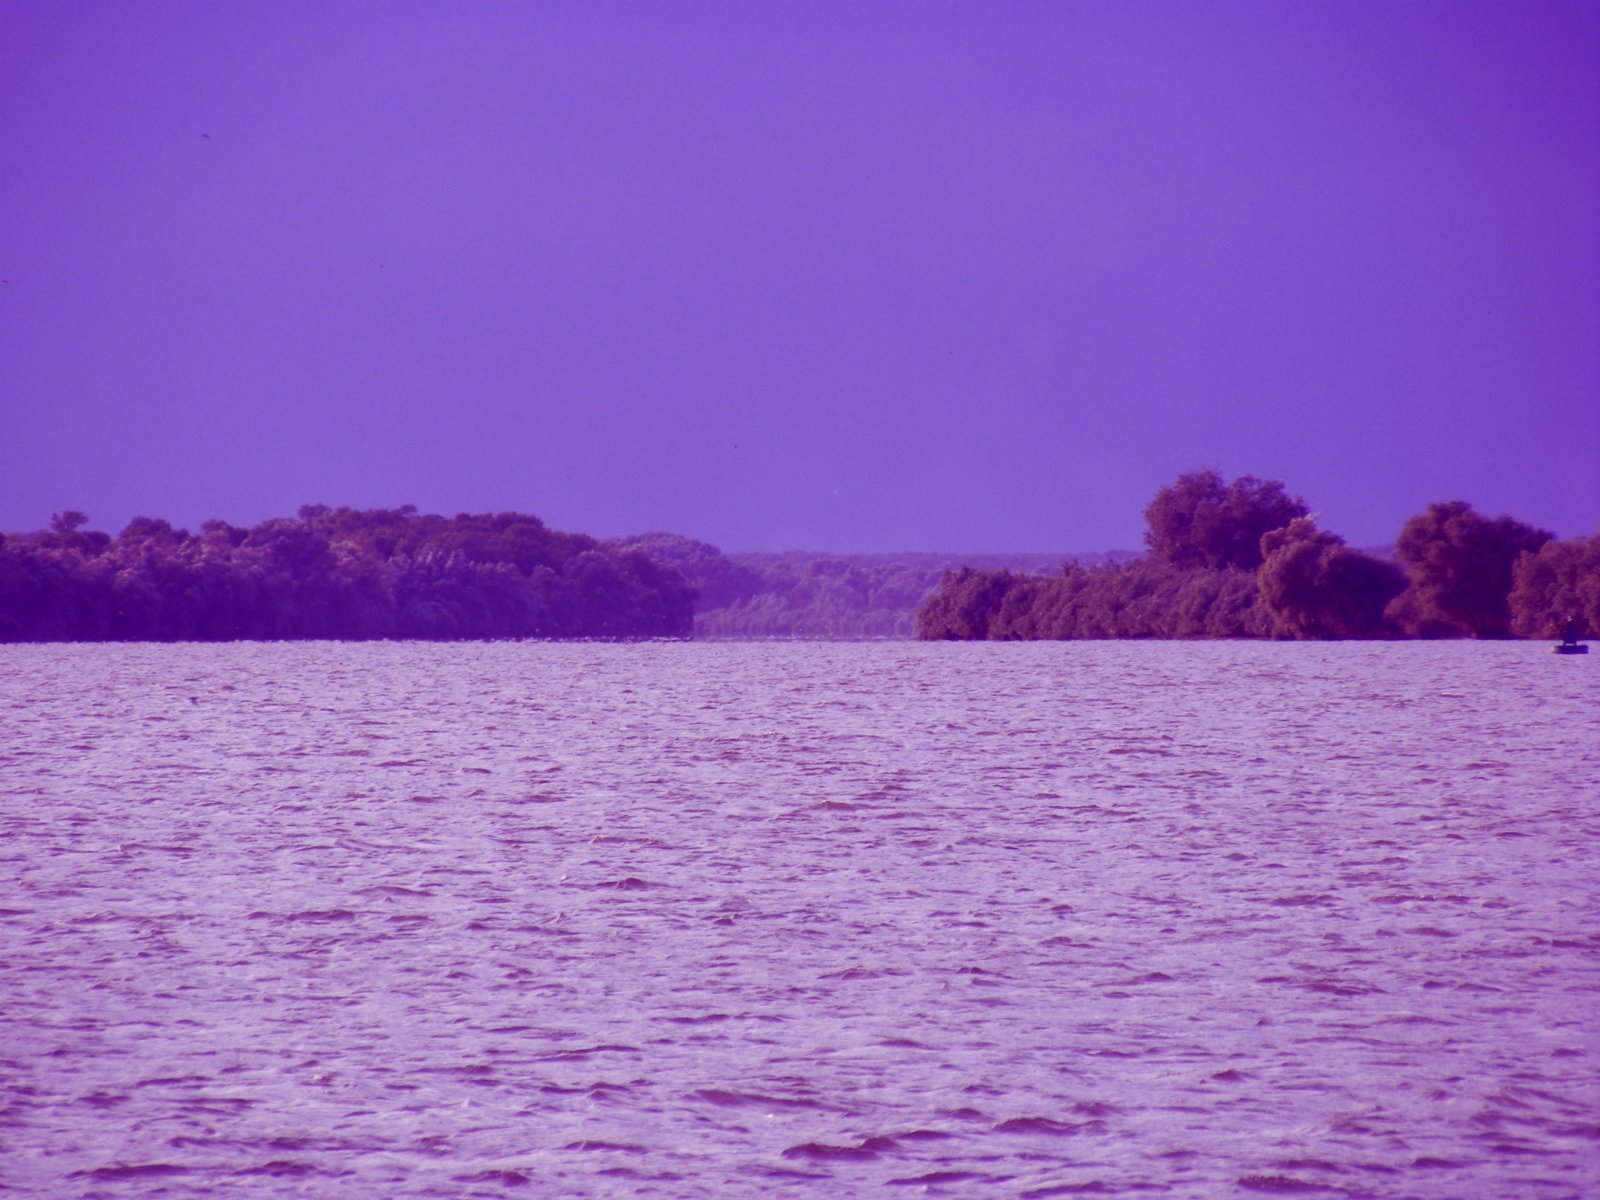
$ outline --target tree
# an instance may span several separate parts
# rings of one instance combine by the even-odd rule
[[[1535,553],[1523,553],[1513,566],[1513,586],[1508,600],[1513,633],[1526,637],[1553,637],[1565,634],[1569,622],[1576,624],[1576,637],[1600,637],[1600,534],[1592,537],[1547,542]]]
[[[1209,469],[1181,475],[1175,483],[1160,490],[1144,511],[1148,526],[1144,540],[1157,561],[1173,567],[1254,570],[1262,563],[1261,540],[1264,535],[1308,514],[1304,500],[1286,494],[1283,483],[1244,475],[1225,485],[1219,472]]]
[[[118,541],[127,545],[151,544],[165,548],[169,548],[186,539],[188,535],[186,531],[174,529],[165,519],[140,516],[135,518],[118,534]]]
[[[1256,576],[1258,590],[1275,636],[1296,639],[1378,638],[1390,632],[1385,616],[1386,605],[1407,586],[1403,571],[1392,564],[1349,548],[1339,536],[1317,529],[1311,518],[1301,517],[1261,538],[1264,560]]]
[[[725,607],[748,599],[762,589],[763,579],[754,569],[734,562],[713,545],[678,535],[658,532],[639,535],[612,543],[618,550],[638,549],[660,564],[675,569],[695,591],[698,611]]]
[[[1521,554],[1538,552],[1554,535],[1505,516],[1487,519],[1462,500],[1434,504],[1407,521],[1396,544],[1397,553],[1409,569],[1410,587],[1390,604],[1389,615],[1409,636],[1496,638],[1510,637],[1509,595],[1514,565]]]
[[[917,637],[921,640],[984,640],[989,637],[992,623],[999,614],[1007,594],[1020,580],[1007,571],[986,572],[964,567],[958,572],[946,572],[937,591],[926,599],[918,609],[916,621]]]

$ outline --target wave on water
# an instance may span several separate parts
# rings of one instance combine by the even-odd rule
[[[1592,1034],[1600,987],[1600,693],[1592,665],[1517,644],[1117,643],[0,646],[0,1085],[0,1192],[21,1197],[496,1196],[1309,1196],[1571,1200],[1600,1194],[1600,1051]]]

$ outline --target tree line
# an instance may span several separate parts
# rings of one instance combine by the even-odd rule
[[[708,543],[669,533],[650,533],[625,542],[679,571],[697,592],[693,636],[706,639],[908,639],[914,636],[917,607],[939,584],[946,571],[967,561],[994,568],[1038,570],[1059,566],[1063,556],[1038,554],[963,556],[933,553],[833,554],[797,551],[778,553],[725,553]],[[1089,555],[1083,561],[1106,559],[1107,555]]]
[[[947,574],[916,612],[916,636],[926,640],[1126,638],[1232,638],[1323,639],[1539,637],[1600,634],[1600,536],[1564,540],[1509,517],[1488,518],[1460,500],[1433,504],[1404,523],[1391,558],[1364,552],[1316,525],[1303,498],[1289,495],[1281,482],[1243,476],[1227,484],[1215,469],[1188,473],[1159,492],[1145,509],[1147,554],[1134,562],[1091,567],[1070,563],[1053,576],[967,568]]]
[[[47,531],[0,536],[0,641],[165,641],[687,637],[692,629],[694,592],[679,574],[639,550],[548,529],[537,517],[516,513],[445,516],[419,514],[415,508],[361,510],[314,505],[301,508],[296,518],[277,518],[246,528],[210,519],[194,534],[159,519],[136,518],[116,537],[88,530],[81,512],[56,513]]]
[[[89,530],[81,512],[56,513],[46,531],[0,536],[0,643],[17,641],[759,637],[946,639],[1544,637],[1570,624],[1580,636],[1600,636],[1600,536],[1565,540],[1506,517],[1488,519],[1460,501],[1433,505],[1404,524],[1392,554],[1360,551],[1316,525],[1303,501],[1280,483],[1203,471],[1183,475],[1148,504],[1145,555],[1045,556],[727,554],[704,542],[663,532],[610,541],[552,530],[526,513],[424,515],[411,506],[377,511],[314,505],[246,529],[213,519],[192,534],[158,519],[138,517],[116,537]]]

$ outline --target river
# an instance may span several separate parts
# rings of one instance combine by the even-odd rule
[[[1560,658],[1530,643],[283,644],[0,646],[0,1190],[26,1197],[1225,1196],[1573,1198],[1600,1194],[1600,659]]]

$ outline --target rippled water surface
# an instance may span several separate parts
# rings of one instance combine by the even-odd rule
[[[1248,1193],[1451,1198],[1600,1196],[1600,657],[1561,659],[1532,644],[1275,645],[1126,643],[933,645],[891,644],[0,646],[0,1189],[27,1196],[1223,1196]]]

